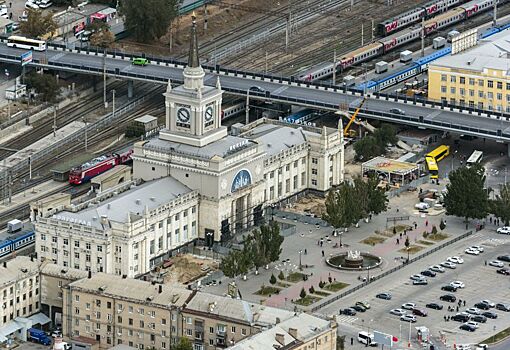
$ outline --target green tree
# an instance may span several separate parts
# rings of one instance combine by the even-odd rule
[[[46,102],[55,102],[58,96],[59,92],[59,88],[55,77],[49,74],[40,74],[35,72],[31,72],[31,73],[27,75],[25,81],[29,89],[35,89],[41,99]]]
[[[490,201],[490,207],[489,205],[490,212],[503,221],[506,226],[508,226],[510,222],[510,184],[503,184],[500,188],[500,192],[495,199]]]
[[[384,149],[385,149],[388,144],[392,145],[397,143],[398,141],[395,128],[391,125],[387,124],[383,124],[374,132],[374,136],[380,146]]]
[[[279,280],[283,280],[285,279],[285,275],[284,275],[283,271],[280,271],[279,276],[278,274],[278,278]]]
[[[406,239],[404,244],[406,248],[409,248],[410,247],[410,243],[409,236],[406,236]]]
[[[432,227],[431,234],[433,235],[437,234],[438,231],[436,226],[435,225]]]
[[[300,296],[302,299],[306,297],[306,292],[304,288],[303,287],[300,293]]]
[[[40,10],[28,9],[27,11],[28,17],[27,21],[20,22],[20,30],[23,35],[34,38],[40,38],[47,35],[52,36],[56,33],[58,26],[53,18],[53,14],[49,12],[45,14]]]
[[[172,349],[175,350],[193,350],[193,347],[191,342],[188,338],[182,337],[181,337],[178,344],[172,346]]]
[[[354,186],[347,182],[342,182],[340,185],[330,190],[327,195],[325,203],[326,209],[325,213],[323,215],[323,219],[336,229],[347,228],[356,223],[363,217],[363,211],[361,207],[361,203],[359,199]]]
[[[238,250],[231,250],[228,255],[223,258],[220,263],[220,268],[224,275],[231,278],[234,278],[242,274],[246,274],[250,267],[250,263],[247,255],[244,249],[242,251]]]
[[[143,6],[140,5],[140,0],[123,0],[120,4],[120,12],[125,18],[124,24],[127,30],[132,33],[137,41],[146,43],[162,36],[167,33],[170,23],[177,15],[177,0],[143,0]]]
[[[444,205],[446,209],[446,214],[465,218],[466,226],[466,230],[469,218],[481,219],[487,217],[488,207],[488,195],[484,186],[485,180],[484,169],[478,164],[471,167],[461,167],[449,173],[450,182],[447,186],[447,192],[444,197]]]
[[[253,230],[251,235],[248,236],[245,242],[245,246],[247,251],[253,264],[257,269],[272,262],[279,260],[279,257],[281,253],[281,245],[284,239],[280,234],[280,228],[277,222],[271,222],[270,224],[261,226],[259,230]]]
[[[360,160],[367,160],[373,158],[382,154],[384,149],[381,149],[380,145],[377,141],[373,136],[369,135],[357,141],[354,145],[354,149],[356,154],[356,158]]]
[[[270,282],[273,286],[277,281],[276,278],[273,273],[270,278]]]
[[[90,43],[94,46],[104,48],[108,48],[112,46],[115,41],[115,36],[110,30],[110,26],[106,22],[99,20],[95,20],[88,24],[85,28],[85,30],[89,31],[93,34],[90,35]]]

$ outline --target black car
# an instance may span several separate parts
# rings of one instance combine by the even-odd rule
[[[351,306],[351,309],[353,309],[358,312],[365,312],[366,309],[358,305],[353,305],[355,306]]]
[[[483,311],[482,315],[488,318],[493,319],[495,319],[499,316],[496,313],[488,311],[484,312]]]
[[[502,269],[498,269],[496,272],[499,274],[506,275],[510,275],[510,269],[506,268],[500,268]]]
[[[472,320],[479,323],[486,323],[487,319],[488,318],[482,315],[477,315],[471,318],[471,320]]]
[[[354,316],[356,315],[356,311],[352,308],[346,308],[342,310],[340,310],[340,314],[348,315],[350,316]]]
[[[477,328],[468,324],[462,324],[459,328],[462,330],[471,331],[469,332],[474,332],[476,329]]]
[[[421,275],[429,277],[435,277],[437,274],[433,271],[429,270],[425,270],[421,272]]]
[[[497,260],[508,262],[510,262],[510,255],[504,255],[503,256],[499,256],[498,255]]]
[[[451,292],[456,292],[458,288],[455,287],[450,285],[446,285],[441,287],[441,290]]]
[[[377,298],[387,300],[391,300],[392,297],[390,293],[380,293],[376,295]]]
[[[427,306],[425,307],[437,310],[441,310],[443,309],[443,305],[442,305],[435,303],[430,303],[425,305]]]
[[[479,302],[479,303],[474,304],[474,307],[478,308],[476,309],[485,310],[489,310],[490,308],[490,306],[488,304]]]
[[[453,295],[449,294],[445,294],[445,295],[440,296],[440,300],[446,301],[449,302],[454,302],[456,301],[456,297]]]
[[[468,315],[462,314],[457,314],[451,317],[451,319],[455,321],[461,322],[465,322],[469,321],[470,317]]]
[[[498,310],[509,312],[510,312],[510,305],[506,304],[505,304],[500,303],[496,304],[495,308]]]

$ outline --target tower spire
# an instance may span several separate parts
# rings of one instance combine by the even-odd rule
[[[193,12],[192,17],[192,22],[190,40],[190,47],[188,61],[188,67],[192,68],[196,68],[200,67],[198,48],[198,43],[196,25],[196,19],[195,12]]]

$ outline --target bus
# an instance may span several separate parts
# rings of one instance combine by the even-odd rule
[[[482,151],[474,150],[466,162],[466,166],[469,167],[477,163],[480,163],[483,157],[483,153]]]
[[[15,48],[19,48],[38,51],[45,51],[46,49],[46,42],[42,40],[40,40],[32,39],[20,36],[9,36],[8,39],[7,46]]]
[[[438,179],[438,165],[437,163],[449,155],[449,151],[450,147],[445,145],[441,145],[426,155],[425,158],[430,176],[431,179]]]

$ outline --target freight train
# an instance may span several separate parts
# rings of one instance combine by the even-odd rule
[[[34,243],[35,241],[35,234],[33,230],[10,236],[7,240],[0,241],[0,258],[8,255],[25,247]]]
[[[331,62],[320,64],[300,74],[297,79],[310,82],[318,80],[332,74],[333,70],[338,68],[345,69],[354,65],[384,54],[396,48],[420,38],[422,27],[420,24],[383,38],[373,43],[361,47],[342,56],[342,58],[334,64]],[[424,22],[424,32],[425,36],[474,16],[493,7],[495,0],[474,0],[469,2],[448,11]],[[500,0],[499,4],[509,1],[507,0]]]
[[[114,153],[110,155],[105,155],[92,159],[92,160],[70,170],[69,177],[69,183],[75,185],[79,185],[83,183],[87,182],[94,177],[103,173],[111,169],[117,165],[124,164],[130,161],[133,151],[132,149],[122,153]]]

